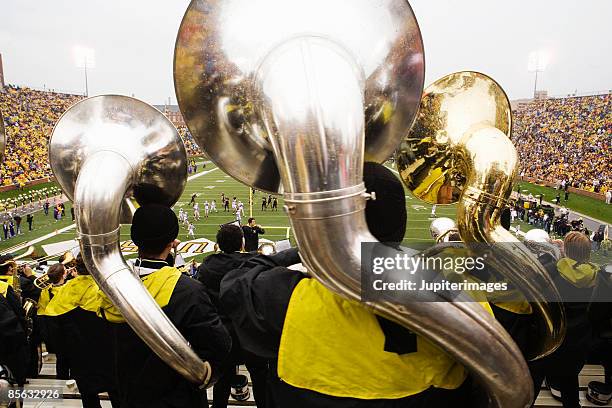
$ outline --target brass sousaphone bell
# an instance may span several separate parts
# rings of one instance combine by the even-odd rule
[[[120,219],[130,223],[130,207],[126,200],[132,199],[141,205],[154,203],[171,207],[178,199],[186,186],[187,169],[185,148],[175,127],[162,113],[144,102],[125,96],[108,95],[89,98],[79,102],[66,111],[56,124],[49,143],[49,152],[51,167],[64,193],[74,202],[78,237],[83,261],[101,289],[120,310],[126,321],[151,349],[169,365],[192,382],[202,386],[207,384],[211,375],[209,363],[201,361],[181,334],[170,321],[147,291],[140,280],[125,263],[120,250]]]
[[[422,96],[424,73],[424,53],[420,31],[410,5],[404,0],[236,0],[218,1],[192,0],[182,21],[175,48],[174,75],[178,102],[191,133],[211,160],[232,177],[252,187],[272,192],[283,191],[287,210],[303,262],[310,274],[331,290],[348,299],[361,301],[361,242],[377,242],[368,230],[364,213],[367,196],[363,182],[364,160],[381,162],[390,157],[412,125]],[[378,314],[401,324],[445,350],[479,378],[488,392],[491,407],[525,407],[530,405],[533,393],[526,364],[514,342],[493,317],[475,302],[455,302],[438,293],[430,293],[427,302],[415,301],[413,292],[407,291],[389,295],[389,300],[363,304]]]
[[[533,336],[541,342],[528,351],[530,358],[540,358],[553,352],[562,342],[565,331],[564,310],[555,286],[547,272],[534,255],[513,235],[502,227],[500,221],[501,211],[506,208],[518,167],[518,159],[516,150],[509,138],[511,133],[512,123],[510,104],[504,91],[495,81],[483,74],[475,72],[459,72],[441,78],[425,90],[416,122],[398,149],[396,161],[400,177],[415,196],[431,204],[444,204],[457,203],[457,226],[463,242],[474,252],[481,255],[492,249],[486,261],[493,269],[516,286],[531,303],[540,321],[540,333]]]

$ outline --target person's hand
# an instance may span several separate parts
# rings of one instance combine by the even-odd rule
[[[174,249],[178,247],[181,242],[180,240],[176,239],[175,239],[172,244],[172,248]]]

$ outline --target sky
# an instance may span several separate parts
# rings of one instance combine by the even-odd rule
[[[534,74],[528,71],[529,53],[536,50],[543,50],[548,58],[547,70],[539,75],[538,88],[547,90],[550,95],[559,96],[571,93],[603,92],[612,89],[612,0],[411,0],[424,39],[426,64],[426,85],[449,73],[461,70],[476,70],[492,76],[503,86],[511,99],[530,98],[533,94]],[[117,93],[131,95],[153,104],[176,103],[172,73],[174,43],[180,22],[190,0],[0,0],[0,52],[3,58],[5,83],[81,93],[85,90],[84,70],[76,66],[73,51],[76,45],[95,49],[95,68],[88,70],[89,95]]]

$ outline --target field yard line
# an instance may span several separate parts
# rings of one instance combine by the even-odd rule
[[[76,224],[72,224],[68,226],[55,231],[30,241],[26,242],[23,243],[11,249],[15,252],[28,247],[35,244],[46,240],[52,237],[65,232],[76,227]]]
[[[220,168],[216,167],[215,168],[205,171],[198,173],[188,177],[186,181],[190,181],[194,179],[210,173]]]
[[[73,224],[40,237],[30,241],[25,242],[11,249],[14,251],[18,251],[40,242],[44,241],[52,237],[70,230],[75,228],[77,224]],[[188,177],[188,181],[192,180],[219,169],[218,166],[214,168],[194,175]]]

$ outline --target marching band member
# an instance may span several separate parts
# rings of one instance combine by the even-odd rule
[[[231,321],[219,303],[219,293],[221,280],[226,273],[238,267],[246,261],[254,256],[252,253],[242,252],[244,246],[243,229],[233,224],[223,224],[216,235],[216,242],[222,252],[208,256],[198,268],[198,278],[203,284],[213,303],[217,308],[222,321],[232,336],[232,349],[229,358],[224,366],[223,371],[213,390],[213,408],[226,408],[228,401],[232,381],[235,377],[237,365],[244,363],[251,375],[256,403],[258,407],[263,408],[267,407],[265,396],[267,371],[266,362],[249,353],[244,352],[233,329]]]
[[[42,330],[42,338],[45,343],[47,351],[56,355],[56,378],[66,380],[71,379],[71,364],[68,355],[68,347],[64,339],[61,326],[58,319],[54,318],[54,314],[47,314],[47,308],[49,304],[59,293],[65,282],[67,276],[67,272],[63,264],[59,263],[49,267],[47,274],[49,287],[42,289],[37,312]]]
[[[14,260],[11,254],[0,256],[0,280],[5,282],[12,286],[15,281],[17,280],[21,294],[21,298],[24,299],[28,298],[38,302],[40,295],[40,289],[34,285],[35,276],[32,269],[26,265],[20,268]]]
[[[564,250],[565,256],[558,261],[554,272],[553,279],[561,295],[566,312],[567,329],[565,337],[560,347],[550,355],[531,364],[534,383],[539,388],[544,377],[559,390],[562,403],[564,408],[580,408],[578,376],[585,363],[592,336],[592,325],[589,319],[589,312],[590,300],[594,291],[598,285],[598,266],[590,262],[591,250],[591,241],[583,232],[573,231],[564,236]]]
[[[238,269],[228,272],[221,284],[221,304],[229,314],[243,348],[269,360],[277,372],[277,376],[271,375],[271,389],[276,405],[283,407],[385,407],[429,407],[464,406],[459,389],[466,377],[466,369],[423,338],[398,325],[376,315],[356,302],[346,300],[326,289],[317,281],[284,266],[300,261],[296,250],[289,250],[273,256],[257,256]],[[398,245],[403,239],[406,226],[406,211],[404,189],[399,181],[385,166],[366,162],[364,176],[367,191],[376,191],[376,200],[367,201],[366,218],[371,233],[380,241]]]
[[[158,205],[143,205],[134,213],[130,236],[139,249],[138,257],[134,269],[151,295],[198,355],[203,359],[211,363],[213,380],[220,376],[220,368],[231,347],[231,340],[202,284],[182,273],[167,261],[173,248],[178,245],[176,238],[179,232],[178,220],[171,209]],[[115,345],[116,372],[122,408],[131,407],[146,408],[167,407],[177,408],[208,407],[206,392],[177,373],[154,353],[138,336],[125,321],[120,312],[106,297],[102,297],[99,315],[112,323]]]
[[[30,353],[27,339],[26,330],[25,318],[21,304],[13,289],[7,282],[0,280],[0,366],[4,366],[10,370],[10,378],[5,379],[20,385],[23,385],[26,379],[30,358]]]
[[[115,408],[119,407],[119,403],[112,368],[112,351],[107,341],[110,335],[110,329],[107,322],[97,317],[99,302],[98,286],[88,272],[79,254],[76,263],[77,276],[66,283],[50,300],[43,313],[58,323],[59,342],[64,353],[70,364],[71,377],[75,379],[82,398],[83,408],[100,408],[100,400],[98,394],[102,392],[108,392],[111,403]],[[48,274],[58,274],[66,275],[65,267],[60,263],[50,267]]]
[[[38,376],[39,372],[39,348],[41,340],[37,320],[35,315],[27,316],[23,314],[23,309],[26,299],[30,299],[35,303],[39,301],[40,294],[40,290],[34,283],[36,278],[31,268],[27,265],[19,267],[11,254],[0,256],[0,281],[3,281],[11,286],[15,285],[13,289],[21,309],[21,313],[24,317],[24,328],[28,342],[30,356],[29,361],[29,366],[27,372],[27,376],[33,378]]]

